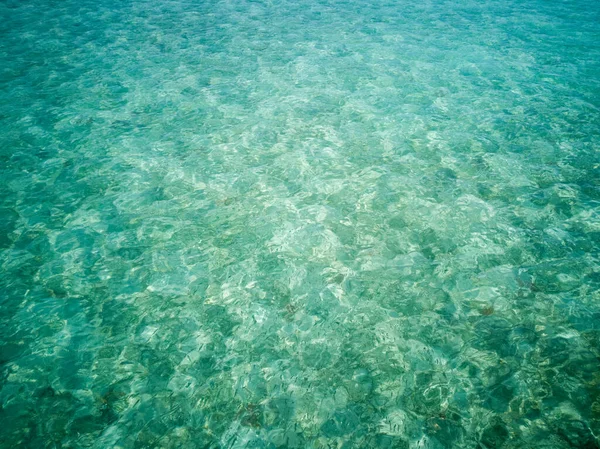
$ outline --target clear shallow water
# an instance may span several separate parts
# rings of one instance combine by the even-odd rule
[[[590,1],[373,2],[69,1],[5,1],[0,6],[0,292],[0,447],[143,448],[595,448],[600,434],[600,4]]]

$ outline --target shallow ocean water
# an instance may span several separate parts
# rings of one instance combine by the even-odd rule
[[[352,1],[319,0],[225,1],[6,0],[0,6],[0,448],[60,448],[598,448],[600,432],[600,2],[580,0]]]

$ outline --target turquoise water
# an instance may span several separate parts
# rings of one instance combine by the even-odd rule
[[[353,1],[45,0],[5,0],[0,5],[0,448],[395,448],[598,448],[600,421],[600,2],[581,0]]]

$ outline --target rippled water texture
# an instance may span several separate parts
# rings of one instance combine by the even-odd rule
[[[598,448],[600,431],[600,5],[596,0],[337,1],[333,0],[213,1],[185,0],[4,0],[0,5],[0,448],[335,448],[430,449],[453,448]]]

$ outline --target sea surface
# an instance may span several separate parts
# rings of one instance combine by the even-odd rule
[[[1,0],[0,5],[0,448],[347,449],[458,449],[599,448],[600,427],[600,3],[596,0],[151,0]]]

